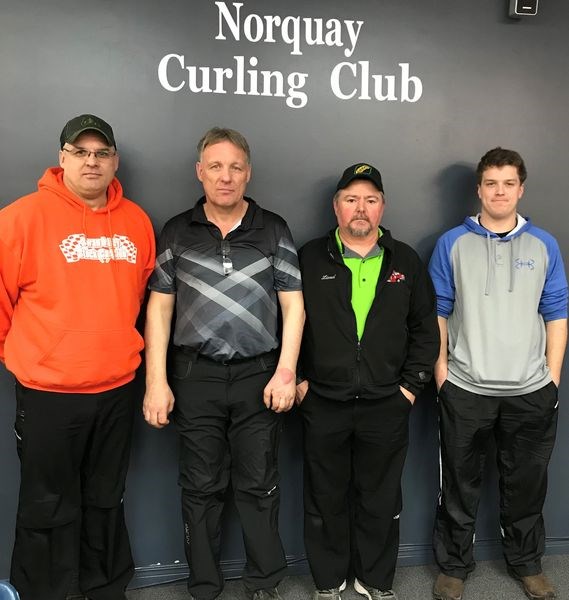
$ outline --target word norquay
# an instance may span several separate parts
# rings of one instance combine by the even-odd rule
[[[226,2],[215,2],[218,8],[218,33],[215,40],[227,40],[226,32],[231,34],[235,41],[241,41],[241,31],[249,42],[255,43],[259,42],[276,43],[275,34],[287,44],[292,46],[291,55],[302,55],[301,44],[304,43],[309,46],[320,45],[331,47],[343,47],[346,35],[350,46],[344,50],[345,57],[350,57],[354,51],[364,21],[328,19],[305,17],[266,15],[262,17],[256,14],[250,14],[242,20],[241,15],[242,3],[233,2],[234,14],[227,8]]]
[[[158,78],[162,87],[169,92],[188,91],[192,93],[232,94],[236,95],[284,98],[286,106],[293,108],[302,108],[308,104],[308,95],[304,90],[309,74],[297,71],[286,73],[277,70],[259,69],[259,59],[255,56],[234,55],[231,66],[199,66],[187,64],[185,55],[172,53],[164,56],[158,66]],[[226,3],[219,1],[215,3],[218,11],[217,32],[214,40],[256,43],[283,43],[289,46],[291,56],[302,56],[308,47],[321,46],[332,48],[343,48],[344,57],[350,58],[355,52],[364,21],[314,18],[310,17],[246,14],[242,12],[243,2]],[[373,74],[369,60],[361,60],[354,62],[342,62],[334,66],[330,75],[330,88],[335,97],[341,100],[373,100],[381,102],[417,102],[422,97],[423,87],[421,78],[410,74],[410,63],[399,63],[399,72],[390,74]]]

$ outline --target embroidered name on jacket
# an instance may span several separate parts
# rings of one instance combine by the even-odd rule
[[[137,249],[134,243],[126,235],[114,235],[112,238],[105,236],[94,238],[88,238],[83,234],[71,234],[67,238],[63,239],[59,246],[65,258],[68,263],[74,263],[83,260],[92,260],[107,263],[113,260],[123,260],[136,265]]]
[[[398,283],[406,280],[405,275],[394,270],[391,274],[389,278],[387,280],[388,283]]]

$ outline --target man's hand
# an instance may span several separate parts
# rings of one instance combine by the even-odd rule
[[[296,387],[296,404],[299,405],[301,404],[305,397],[309,387],[309,383],[306,379],[299,383]]]
[[[143,404],[143,414],[146,421],[149,425],[158,428],[162,428],[170,423],[168,417],[174,406],[174,397],[170,388],[166,382],[162,382],[164,383],[147,386]]]
[[[294,402],[296,390],[296,377],[294,372],[290,369],[281,367],[276,369],[274,374],[264,390],[263,399],[265,406],[278,413],[289,411]]]
[[[437,391],[439,391],[446,380],[448,375],[448,367],[446,363],[440,365],[438,362],[435,366],[434,373],[434,378],[436,386]]]
[[[401,392],[413,406],[414,403],[416,398],[415,394],[414,394],[407,389],[401,386],[400,385],[400,390]]]
[[[435,364],[434,371],[434,379],[438,393],[446,380],[448,375],[448,326],[446,318],[439,316],[437,317],[440,335],[440,345],[439,356]]]

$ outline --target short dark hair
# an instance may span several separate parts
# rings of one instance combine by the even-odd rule
[[[213,127],[205,133],[198,143],[197,148],[199,161],[201,159],[202,153],[208,146],[225,141],[228,141],[242,150],[246,155],[248,164],[250,161],[250,148],[245,138],[242,134],[235,130],[227,128]]]
[[[517,151],[497,147],[490,150],[481,158],[476,170],[479,185],[481,183],[483,172],[488,169],[494,167],[512,166],[516,167],[520,181],[523,184],[527,177],[527,171],[523,159]]]

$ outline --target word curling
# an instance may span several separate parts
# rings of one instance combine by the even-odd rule
[[[235,95],[258,96],[285,98],[285,104],[291,108],[303,108],[308,103],[308,95],[302,91],[308,77],[307,73],[292,72],[286,75],[279,71],[259,70],[255,69],[259,62],[257,57],[252,56],[246,61],[245,56],[234,56],[234,68],[186,65],[185,56],[172,53],[162,57],[158,67],[158,76],[160,83],[164,89],[170,92],[176,92],[185,89],[193,93],[201,93],[224,94],[231,93]]]

